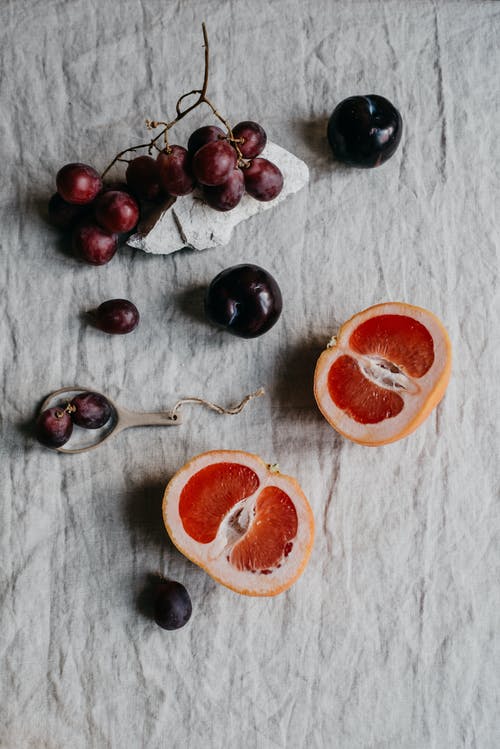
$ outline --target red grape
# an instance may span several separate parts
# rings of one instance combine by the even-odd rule
[[[225,138],[225,132],[219,127],[210,125],[199,128],[192,133],[188,141],[188,145],[187,147],[190,154],[193,155],[202,147],[208,143],[220,140]]]
[[[102,189],[102,181],[100,176],[96,170],[92,167],[81,163],[72,163],[66,165],[60,169],[57,175],[56,180],[57,191],[66,202],[79,205],[87,204],[93,200]]]
[[[52,407],[42,412],[37,419],[36,430],[36,435],[39,442],[48,447],[59,447],[65,444],[71,436],[73,428],[73,423],[69,415],[65,409],[58,407]]]
[[[123,191],[111,190],[102,193],[96,201],[95,210],[96,221],[105,229],[110,232],[117,233],[127,232],[133,229],[136,225],[139,219],[139,207],[135,199],[129,194]]]
[[[244,121],[237,124],[233,129],[233,134],[235,138],[242,138],[244,142],[237,144],[244,158],[252,159],[258,156],[264,150],[267,140],[267,136],[264,130],[258,123],[250,121]]]
[[[166,580],[158,583],[154,603],[154,617],[157,624],[164,629],[171,630],[179,629],[187,623],[191,616],[192,612],[192,603],[188,592],[184,586],[180,583],[172,580]]]
[[[88,392],[84,392],[76,396],[71,400],[70,404],[74,409],[71,413],[71,417],[74,423],[81,427],[89,429],[98,429],[105,425],[109,420],[112,414],[112,408],[109,402],[105,397],[98,393]]]
[[[89,209],[87,205],[76,205],[67,202],[56,192],[51,197],[48,204],[48,217],[51,224],[61,229],[67,229],[72,227],[81,218],[86,214]]]
[[[282,310],[282,296],[279,286],[271,274],[259,266],[248,264],[242,264],[228,268],[217,275],[210,284],[205,297],[205,313],[212,322],[224,328],[233,334],[245,338],[254,338],[266,332],[277,322]]]
[[[161,185],[170,195],[177,196],[181,196],[189,194],[194,189],[195,183],[192,175],[191,166],[191,158],[187,150],[183,147],[176,145],[170,146],[170,152],[163,151],[158,155],[157,160]]]
[[[226,140],[221,140],[208,143],[197,151],[193,158],[193,169],[195,176],[201,184],[211,186],[216,186],[226,182],[235,168],[237,163],[237,155],[235,150]]]
[[[278,167],[271,162],[264,158],[255,158],[244,171],[245,188],[251,196],[260,201],[269,201],[275,198],[281,191],[283,184],[283,176]]]
[[[157,199],[162,191],[160,183],[160,175],[159,166],[157,160],[150,156],[146,155],[142,155],[131,160],[128,165],[126,171],[126,177],[127,183],[132,192],[140,199],[152,201]]]
[[[213,208],[220,211],[227,211],[233,209],[240,202],[241,198],[245,191],[244,178],[242,170],[238,168],[233,171],[228,179],[222,185],[204,188],[204,194],[207,204]]]
[[[77,227],[73,235],[73,246],[75,251],[85,260],[89,263],[96,266],[103,265],[109,262],[116,252],[118,245],[118,240],[116,234],[107,231],[103,229],[95,223],[86,223]]]
[[[112,299],[101,304],[96,311],[96,315],[97,323],[100,329],[110,334],[125,334],[133,331],[137,326],[139,322],[139,313],[136,307],[132,302],[122,299]]]

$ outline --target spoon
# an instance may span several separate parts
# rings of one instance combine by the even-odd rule
[[[255,392],[245,396],[241,402],[232,407],[225,408],[204,399],[196,397],[190,397],[178,401],[170,411],[150,412],[136,412],[119,405],[110,398],[93,389],[75,386],[62,388],[53,392],[45,399],[40,408],[40,413],[51,407],[56,399],[60,401],[63,395],[68,402],[76,395],[85,392],[90,392],[102,395],[108,402],[112,409],[112,416],[106,425],[97,430],[78,429],[79,434],[93,432],[98,439],[92,443],[73,448],[59,447],[54,449],[61,453],[74,454],[83,453],[94,449],[126,429],[133,427],[148,426],[179,426],[182,422],[180,408],[186,404],[197,404],[202,405],[220,414],[234,415],[240,413],[249,401],[264,394],[264,388],[260,388]],[[74,430],[72,437],[76,435]]]

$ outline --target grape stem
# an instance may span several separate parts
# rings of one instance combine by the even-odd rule
[[[178,122],[201,104],[209,106],[213,113],[222,123],[227,131],[227,140],[233,144],[238,156],[238,166],[245,168],[250,164],[243,157],[238,144],[244,141],[234,137],[232,129],[227,120],[220,114],[215,106],[208,98],[206,94],[208,85],[209,73],[209,42],[205,23],[203,21],[202,28],[204,43],[204,77],[201,89],[194,89],[182,95],[176,103],[176,118],[169,122],[146,119],[146,127],[150,130],[154,130],[161,126],[165,127],[148,142],[127,148],[117,154],[100,176],[104,178],[117,161],[128,161],[122,158],[125,154],[147,148],[150,156],[153,149],[170,153],[171,149],[168,142],[168,131]],[[181,102],[188,97],[198,93],[196,101],[185,109],[181,109]],[[163,149],[158,146],[158,141],[163,137],[164,144]]]

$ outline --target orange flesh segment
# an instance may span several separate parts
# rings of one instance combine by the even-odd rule
[[[402,315],[385,314],[373,317],[360,324],[351,335],[349,341],[350,347],[354,352],[366,355],[378,356],[396,365],[411,377],[421,378],[432,366],[434,359],[434,347],[432,338],[427,328],[415,319]]]
[[[246,466],[236,463],[221,462],[207,466],[191,477],[182,490],[179,501],[179,513],[185,532],[198,543],[209,543],[214,540],[221,522],[230,509],[238,502],[254,493],[259,487],[259,479],[255,472]]]
[[[337,358],[333,363],[328,374],[328,389],[331,397],[335,404],[357,422],[364,424],[376,423],[399,414],[404,406],[404,402],[400,395],[392,390],[381,387],[366,378],[361,371],[355,359],[346,355]]]
[[[234,546],[230,555],[230,562],[240,570],[258,571],[267,573],[278,566],[283,557],[290,553],[292,546],[292,540],[297,536],[298,524],[297,513],[294,504],[286,493],[277,487],[269,486],[263,489],[257,500],[255,508],[255,516],[247,532]]]

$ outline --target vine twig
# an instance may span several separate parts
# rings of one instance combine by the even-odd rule
[[[220,114],[215,106],[206,96],[209,77],[209,42],[205,23],[203,21],[202,28],[204,43],[204,77],[201,89],[195,89],[184,94],[179,98],[176,104],[176,116],[171,122],[146,120],[147,129],[155,129],[163,125],[163,129],[148,142],[125,149],[116,155],[100,176],[104,178],[117,161],[121,160],[124,155],[130,152],[134,152],[140,149],[147,148],[150,155],[154,147],[161,151],[157,143],[163,136],[165,145],[164,149],[168,154],[170,150],[168,142],[168,131],[178,122],[202,103],[208,105],[216,117],[222,122],[228,133],[227,139],[233,144],[238,156],[238,165],[242,167],[248,166],[248,162],[244,159],[238,144],[242,142],[241,139],[234,138],[233,131],[227,120]],[[199,95],[195,102],[182,111],[180,104],[184,99],[195,94]]]

